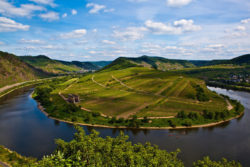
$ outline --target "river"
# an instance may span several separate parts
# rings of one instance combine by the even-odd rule
[[[209,87],[212,90],[230,96],[231,98],[239,100],[245,107],[245,113],[243,117],[231,121],[222,125],[210,128],[206,128],[179,130],[130,130],[132,129],[123,130],[130,138],[129,140],[135,143],[142,142],[140,143],[150,142],[159,146],[159,148],[169,151],[174,151],[178,148],[180,148],[181,152],[179,156],[184,162],[186,166],[191,166],[192,162],[205,156],[209,156],[216,161],[223,157],[224,157],[230,160],[236,160],[243,164],[243,166],[249,166],[250,164],[250,108],[250,94],[248,93]],[[25,88],[15,91],[1,99],[0,100],[0,144],[23,155],[40,158],[44,155],[52,153],[55,148],[54,140],[57,138],[61,138],[67,141],[71,140],[75,131],[72,125],[56,121],[46,117],[37,107],[36,101],[31,98],[30,95],[33,89],[31,88]],[[100,137],[111,136],[116,137],[119,133],[120,129],[94,128],[83,126],[87,134],[93,129],[95,129],[100,132]]]

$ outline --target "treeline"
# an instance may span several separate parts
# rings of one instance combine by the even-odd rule
[[[76,127],[77,132],[74,136],[73,140],[69,142],[66,142],[60,139],[56,140],[57,148],[54,153],[48,156],[45,156],[42,160],[28,164],[26,166],[39,167],[83,167],[87,166],[100,167],[108,166],[119,167],[133,167],[137,166],[154,167],[184,167],[184,164],[178,157],[180,150],[173,152],[168,152],[164,150],[160,150],[157,146],[147,143],[143,145],[141,144],[133,144],[128,141],[128,136],[126,136],[122,133],[115,138],[108,137],[104,138],[99,137],[99,133],[93,130],[90,135],[86,135],[82,128]],[[233,161],[229,161],[224,158],[219,161],[213,161],[208,157],[204,157],[204,158],[193,163],[192,167],[241,167],[240,163]]]

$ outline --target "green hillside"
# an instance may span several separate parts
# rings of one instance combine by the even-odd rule
[[[226,101],[221,97],[207,89],[205,83],[201,80],[196,79],[179,75],[175,75],[165,72],[161,72],[147,68],[137,67],[127,68],[127,69],[111,71],[104,71],[82,77],[78,81],[71,84],[71,86],[66,89],[60,90],[61,93],[67,97],[68,94],[79,94],[82,101],[78,104],[91,111],[100,112],[105,115],[127,118],[133,115],[140,117],[148,116],[149,117],[157,117],[176,116],[179,111],[183,110],[187,112],[202,112],[203,110],[214,111],[224,111],[227,107]]]
[[[241,65],[250,65],[250,54],[246,54],[246,55],[239,56],[235,58],[228,60],[210,60],[212,61],[206,60],[190,60],[189,62],[199,67],[204,66],[220,65],[224,64]]]
[[[20,56],[20,59],[29,64],[35,67],[43,70],[43,71],[56,74],[70,72],[77,72],[82,70],[82,68],[78,67],[75,65],[70,63],[68,64],[65,63],[65,64],[60,61],[53,60],[45,56],[41,55],[37,56]]]
[[[154,57],[144,56],[140,56],[142,57],[134,58],[121,57],[115,60],[110,64],[103,69],[107,69],[112,70],[119,69],[123,69],[129,67],[139,67],[137,66],[144,67],[153,68],[158,70],[165,71],[172,70],[176,70],[186,68],[196,67],[194,65],[188,61],[184,60],[180,60],[168,59],[160,57]]]
[[[30,65],[23,62],[16,56],[15,55],[0,51],[0,78],[1,82],[0,83],[0,87],[11,84],[24,81],[36,79],[41,77],[45,77],[49,75],[47,74],[42,71],[35,68]]]

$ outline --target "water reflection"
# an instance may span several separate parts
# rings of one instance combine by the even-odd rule
[[[250,163],[249,154],[250,156],[250,118],[249,113],[250,109],[250,105],[249,101],[250,97],[249,93],[233,91],[228,91],[223,89],[213,88],[209,88],[211,89],[229,96],[242,102],[246,109],[245,111],[245,115],[240,118],[231,121],[214,127],[190,129],[170,130],[149,130],[127,129],[112,129],[83,126],[87,135],[94,129],[100,132],[100,136],[104,137],[109,136],[115,137],[122,131],[131,138],[128,139],[134,143],[143,143],[150,142],[159,146],[159,148],[169,151],[174,151],[179,148],[182,150],[180,156],[187,166],[191,165],[193,161],[200,159],[204,156],[208,155],[217,160],[223,157],[240,161],[244,166],[248,166]],[[33,156],[40,158],[44,155],[49,154],[55,149],[54,139],[61,138],[67,141],[71,140],[75,131],[72,125],[47,118],[37,107],[37,103],[31,98],[29,96],[33,89],[28,88],[16,91],[1,99],[0,100],[0,144],[1,144],[24,155]]]

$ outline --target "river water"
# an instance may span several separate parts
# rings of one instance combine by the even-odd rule
[[[123,130],[130,138],[129,140],[135,143],[142,142],[140,143],[150,142],[159,146],[159,148],[169,151],[174,151],[178,148],[180,148],[181,152],[179,156],[184,162],[186,166],[191,166],[192,162],[201,159],[205,156],[209,156],[216,161],[223,157],[224,157],[230,160],[236,160],[240,162],[245,166],[250,166],[250,97],[249,93],[234,91],[210,87],[210,89],[219,93],[227,95],[234,99],[239,100],[245,107],[245,113],[243,117],[231,121],[222,125],[210,128],[206,128],[179,130],[130,130],[132,129]],[[46,117],[37,107],[37,103],[30,96],[33,88],[23,88],[25,89],[17,90],[1,99],[0,100],[0,144],[23,155],[40,158],[44,155],[52,153],[55,148],[54,140],[57,138],[61,138],[67,141],[71,140],[75,131],[72,125],[56,121]],[[95,128],[83,126],[87,134],[93,129],[95,129],[100,132],[100,137],[111,136],[116,137],[119,133],[121,129]]]

